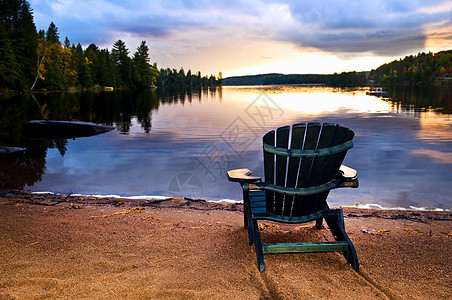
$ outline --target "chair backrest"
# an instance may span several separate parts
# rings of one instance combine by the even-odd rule
[[[263,136],[264,158],[264,171],[266,183],[289,188],[305,188],[312,187],[327,183],[336,178],[339,169],[348,150],[353,146],[352,141],[355,133],[351,130],[335,123],[307,123],[302,123],[291,126],[285,126],[269,132]],[[307,196],[287,195],[271,191],[266,191],[266,210],[269,214],[292,217],[297,217],[311,214],[328,207],[326,201],[329,191]]]

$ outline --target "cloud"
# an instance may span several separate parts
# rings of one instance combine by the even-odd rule
[[[31,0],[31,5],[34,10],[39,29],[46,29],[52,20],[57,26],[61,32],[82,43],[90,43],[87,39],[102,40],[109,40],[112,35],[122,34],[139,35],[164,38],[176,32],[183,33],[201,29],[210,30],[215,36],[215,29],[231,24],[230,19],[238,21],[237,16],[245,14],[250,11],[249,5],[236,4],[232,2],[188,1],[139,1],[133,0],[117,1],[95,0],[91,1],[81,0],[49,0],[45,1]]]
[[[108,1],[104,0],[30,0],[38,29],[46,29],[52,20],[59,29],[61,40],[66,36],[74,43],[80,43],[85,46],[94,43],[102,48],[109,47],[119,39],[123,39],[132,53],[142,40],[146,40],[162,65],[169,65],[178,57],[186,62],[200,60],[200,56],[215,58],[213,51],[220,51],[216,57],[221,59],[225,55],[236,56],[249,48],[251,52],[245,56],[256,58],[247,61],[259,62],[264,57],[273,57],[283,60],[276,52],[268,53],[265,48],[257,49],[253,45],[269,43],[273,50],[278,43],[282,48],[289,44],[293,45],[293,54],[317,51],[349,60],[365,57],[384,57],[393,59],[422,51],[437,44],[447,48],[452,47],[450,32],[452,9],[451,1],[439,0],[426,1],[386,0],[333,0],[325,1],[237,0],[201,1],[135,0]],[[219,60],[210,64],[219,66]]]
[[[274,32],[275,38],[291,41],[302,47],[314,47],[328,52],[351,53],[359,53],[366,52],[381,55],[396,55],[423,50],[427,36],[422,29],[425,24],[430,22],[450,19],[452,11],[452,5],[444,6],[445,1],[430,1],[427,7],[424,1],[403,1],[399,0],[381,1],[344,1],[340,0],[324,1],[302,1],[278,2],[286,6],[290,13],[294,25]]]

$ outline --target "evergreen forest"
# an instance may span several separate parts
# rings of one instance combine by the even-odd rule
[[[132,55],[130,51],[122,40],[115,41],[111,49],[101,49],[93,43],[83,49],[80,43],[76,45],[71,43],[67,37],[61,42],[57,26],[52,21],[46,31],[42,30],[37,31],[33,18],[32,10],[28,2],[24,0],[1,0],[0,9],[0,91],[32,91],[36,90],[59,91],[65,91],[75,89],[86,89],[100,87],[130,87],[139,88],[156,86],[164,90],[169,89],[178,89],[205,88],[221,84],[221,79],[213,75],[209,77],[201,75],[200,71],[192,74],[191,70],[185,73],[184,69],[164,69],[158,70],[157,63],[150,64],[149,47],[143,40]]]

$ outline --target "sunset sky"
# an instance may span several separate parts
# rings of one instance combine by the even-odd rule
[[[302,74],[312,73],[323,74],[346,71],[367,71],[387,62],[420,52],[436,51],[452,49],[452,0],[318,0],[314,1],[238,0],[202,1],[140,0],[29,0],[37,28],[46,30],[52,20],[58,28],[61,42],[67,36],[71,43],[80,43],[85,47],[92,43],[102,48],[110,48],[119,39],[124,41],[132,54],[141,41],[145,40],[150,48],[151,62],[157,62],[159,68],[171,68],[200,71],[204,74],[217,74],[221,71],[224,77],[240,75],[269,73]]]

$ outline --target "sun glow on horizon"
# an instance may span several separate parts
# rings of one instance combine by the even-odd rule
[[[282,56],[269,62],[265,62],[261,64],[251,65],[236,69],[229,72],[223,72],[224,77],[232,76],[253,75],[273,73],[292,74],[329,74],[356,71],[369,71],[378,67],[397,58],[389,57],[364,56],[348,59],[342,59],[335,55],[318,51],[307,50],[305,53],[300,50],[287,60],[287,56]]]
[[[240,106],[246,107],[259,97],[264,94],[282,110],[290,114],[317,115],[327,113],[347,112],[352,113],[390,113],[394,111],[393,105],[389,101],[384,101],[380,98],[366,95],[364,89],[357,91],[334,93],[334,88],[322,86],[317,87],[291,86],[282,86],[267,86],[231,87],[226,87],[224,93],[228,94],[229,99],[233,99]]]

